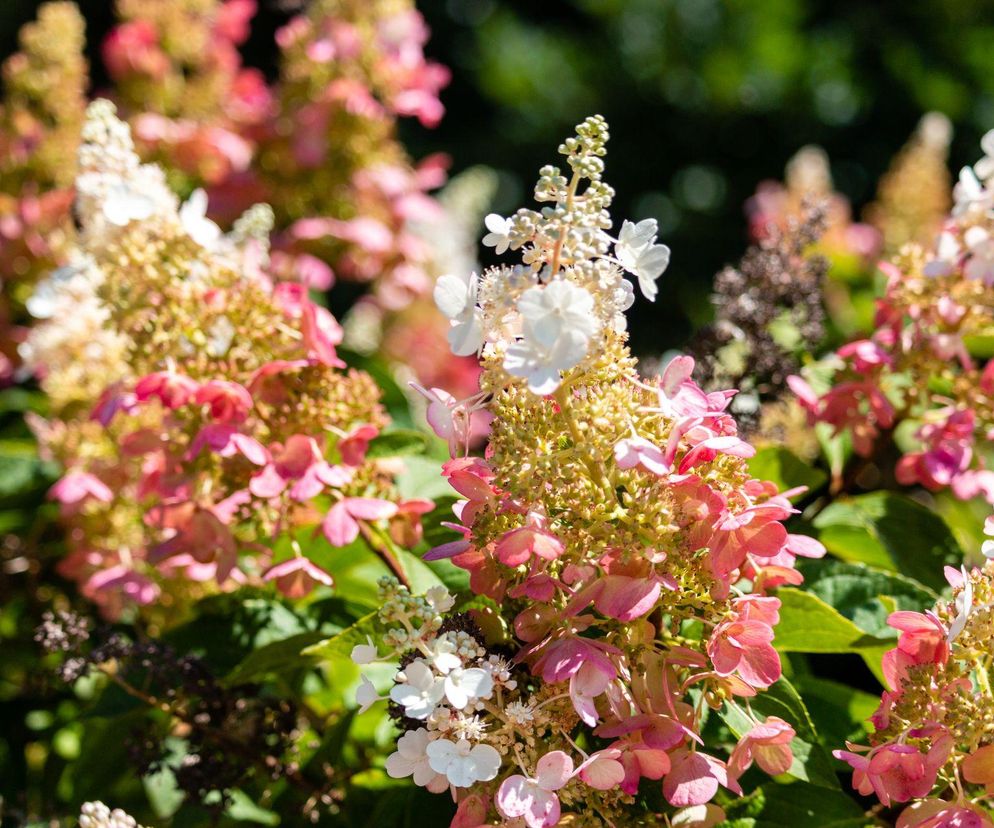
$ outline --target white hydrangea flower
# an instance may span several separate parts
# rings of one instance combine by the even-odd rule
[[[533,339],[545,349],[553,350],[564,335],[569,332],[578,332],[589,338],[597,333],[600,326],[594,310],[594,299],[588,291],[563,279],[558,279],[547,285],[531,287],[522,294],[516,306],[523,319],[526,337]]]
[[[102,211],[107,220],[116,226],[123,227],[133,221],[142,221],[152,216],[155,210],[155,204],[153,200],[123,179],[119,179],[109,186],[102,204]]]
[[[994,239],[987,230],[978,226],[972,226],[964,232],[964,241],[971,255],[964,266],[964,275],[968,278],[988,284],[994,283]]]
[[[364,674],[360,678],[360,685],[356,692],[356,700],[359,705],[359,713],[363,713],[370,709],[381,697],[372,682]]]
[[[493,678],[489,671],[479,668],[470,668],[466,669],[458,667],[449,671],[444,680],[444,690],[445,696],[451,706],[457,710],[462,710],[476,700],[489,698],[493,691]]]
[[[483,237],[482,241],[484,245],[495,249],[495,253],[500,255],[507,251],[510,245],[510,234],[512,226],[511,220],[492,212],[485,217],[484,224],[490,232]]]
[[[425,598],[434,610],[440,614],[448,612],[455,605],[455,599],[444,585],[436,585],[427,590],[425,594]]]
[[[141,828],[133,817],[120,809],[111,809],[100,801],[83,803],[78,822],[79,828]]]
[[[953,271],[956,259],[960,253],[960,246],[955,235],[949,232],[943,232],[939,235],[936,245],[936,257],[925,264],[923,271],[926,276],[937,277],[948,275]]]
[[[390,699],[405,708],[405,715],[413,719],[423,720],[428,718],[445,694],[444,681],[434,673],[425,661],[417,659],[406,666],[399,676],[403,676],[402,682],[395,685],[390,692]]]
[[[440,793],[448,788],[448,778],[432,769],[426,751],[432,740],[427,729],[420,728],[413,731],[408,731],[397,741],[397,750],[387,758],[385,767],[389,777],[397,779],[413,777],[414,783],[435,793]]]
[[[431,646],[432,655],[430,659],[432,666],[442,674],[446,674],[455,669],[462,667],[463,663],[456,651],[456,645],[454,641],[446,636],[435,639]]]
[[[644,296],[653,302],[659,292],[656,282],[668,265],[670,258],[670,249],[665,245],[655,244],[658,228],[655,219],[647,219],[635,224],[627,220],[623,222],[618,241],[615,245],[615,254],[618,261],[625,270],[634,274],[638,279],[640,288]]]
[[[985,155],[974,165],[974,171],[981,181],[989,184],[994,177],[994,130],[989,130],[981,139],[981,149]]]
[[[445,776],[453,787],[466,788],[478,782],[486,782],[495,778],[500,770],[501,757],[497,750],[489,745],[482,744],[472,745],[466,738],[455,742],[440,738],[430,743],[427,747],[426,751],[431,769]]]
[[[484,341],[482,321],[482,313],[476,304],[478,291],[479,277],[475,272],[465,278],[453,275],[444,275],[439,278],[434,289],[434,301],[441,312],[450,320],[451,328],[448,334],[448,339],[453,353],[460,356],[467,356],[477,353]]]
[[[578,331],[564,331],[552,349],[546,349],[533,339],[525,339],[508,347],[504,357],[503,366],[508,373],[514,376],[526,379],[530,390],[537,395],[551,394],[558,388],[561,381],[561,372],[569,369],[580,363],[586,356],[589,344],[589,338]]]
[[[358,665],[364,665],[369,664],[377,660],[378,656],[378,650],[371,637],[367,635],[367,644],[360,644],[353,647],[350,657],[353,662]]]
[[[180,207],[179,214],[180,223],[187,234],[198,244],[207,249],[215,249],[222,236],[221,231],[217,224],[206,217],[208,202],[207,194],[202,188],[198,188],[192,193],[187,201]]]
[[[984,541],[981,547],[981,551],[985,558],[994,560],[994,539]],[[984,534],[990,537],[994,538],[994,514],[986,519],[984,527]]]

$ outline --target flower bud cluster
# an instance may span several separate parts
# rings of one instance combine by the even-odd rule
[[[201,192],[179,206],[159,167],[139,164],[128,129],[105,100],[92,103],[83,133],[77,186],[81,231],[75,265],[42,283],[29,305],[42,319],[27,343],[24,355],[41,376],[57,419],[35,426],[44,449],[67,469],[52,491],[70,527],[70,551],[61,568],[112,616],[128,605],[154,603],[167,588],[174,603],[182,594],[269,580],[290,597],[302,597],[318,584],[331,585],[331,576],[303,555],[294,537],[305,528],[320,525],[330,544],[343,547],[364,533],[416,543],[427,500],[397,501],[391,470],[365,459],[367,447],[386,423],[377,388],[368,374],[346,370],[335,349],[342,331],[330,313],[313,302],[302,284],[272,280],[267,240],[271,214],[263,207],[252,208],[227,235],[205,216]],[[293,557],[273,560],[273,545],[288,538]]]
[[[653,295],[667,251],[655,241],[655,222],[624,223],[617,239],[610,238],[610,188],[600,180],[607,125],[597,116],[587,120],[561,149],[575,174],[569,180],[554,168],[543,169],[536,195],[544,210],[487,219],[487,244],[521,250],[524,265],[495,269],[467,281],[454,276],[441,279],[435,295],[452,322],[452,342],[458,350],[482,348],[483,395],[458,402],[434,392],[428,420],[453,450],[442,472],[463,499],[454,507],[460,539],[433,549],[425,559],[447,558],[469,572],[477,628],[465,630],[464,616],[433,608],[431,621],[405,623],[399,643],[409,647],[413,630],[426,629],[391,693],[405,716],[427,724],[405,735],[397,749],[420,785],[453,789],[460,807],[454,825],[482,825],[522,818],[529,828],[556,825],[566,813],[576,825],[625,824],[642,779],[658,782],[671,807],[720,811],[709,803],[721,786],[738,792],[738,777],[754,762],[772,774],[790,768],[793,726],[779,719],[755,720],[725,762],[700,737],[706,714],[769,688],[781,675],[779,656],[772,645],[780,600],[765,593],[775,585],[801,582],[794,558],[825,554],[815,540],[789,534],[782,522],[794,512],[787,494],[750,476],[745,461],[755,451],[739,437],[727,407],[735,392],[704,392],[692,379],[693,359],[678,357],[655,380],[644,384],[627,349],[620,315],[631,299],[623,273],[635,273],[645,294]],[[486,458],[464,456],[467,421],[482,406],[494,417]],[[471,696],[449,696],[445,655],[453,669],[475,671]],[[535,370],[520,371],[522,350],[534,355]],[[452,738],[442,735],[454,717],[459,723]],[[503,652],[510,661],[488,667]]]
[[[141,828],[133,817],[120,809],[110,809],[101,801],[85,802],[82,806],[78,822],[80,828]]]
[[[990,333],[994,290],[994,130],[983,139],[984,158],[972,168],[964,168],[954,192],[955,206],[933,248],[907,244],[891,262],[879,265],[887,277],[885,293],[878,301],[873,335],[846,343],[831,357],[836,369],[829,388],[815,390],[802,377],[791,378],[792,386],[812,418],[850,433],[856,453],[869,458],[898,424],[911,423],[916,445],[907,447],[895,470],[898,482],[937,491],[948,488],[959,498],[981,495],[994,503],[994,472],[986,467],[978,445],[994,434],[994,364],[977,345]]]
[[[994,629],[994,564],[989,563],[982,569],[946,568],[946,576],[953,590],[952,600],[944,600],[925,613],[903,611],[892,613],[887,622],[900,633],[896,647],[883,656],[883,672],[889,687],[871,720],[875,729],[868,746],[848,744],[848,750],[834,752],[854,769],[853,785],[862,795],[874,795],[886,806],[910,803],[896,823],[903,828],[962,825],[989,828],[994,824],[994,700],[992,693],[990,644]]]

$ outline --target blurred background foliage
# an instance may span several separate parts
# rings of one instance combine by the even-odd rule
[[[853,202],[856,215],[874,197],[876,182],[925,110],[939,110],[954,122],[951,168],[974,162],[980,135],[994,124],[994,0],[909,0],[869,3],[858,0],[584,0],[532,2],[505,0],[423,0],[419,5],[433,32],[428,55],[453,68],[453,81],[441,97],[449,112],[438,129],[427,131],[405,122],[404,138],[415,158],[440,150],[452,156],[453,172],[484,163],[502,173],[494,210],[507,212],[520,203],[549,148],[584,115],[600,111],[611,124],[615,148],[610,160],[610,177],[618,192],[616,214],[636,219],[655,215],[663,238],[674,251],[665,294],[656,306],[635,307],[632,322],[636,351],[654,354],[679,344],[710,315],[708,296],[713,275],[723,264],[738,260],[747,241],[742,205],[761,180],[781,177],[785,163],[803,144],[819,144],[829,153],[836,187]],[[273,72],[272,30],[300,6],[299,0],[262,0],[254,34],[244,48],[247,62]],[[6,0],[0,6],[0,50],[5,55],[14,49],[17,28],[36,14],[35,0]],[[89,25],[88,48],[93,57],[112,20],[111,4],[103,0],[80,1]]]

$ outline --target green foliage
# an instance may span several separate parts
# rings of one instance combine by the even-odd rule
[[[945,565],[958,566],[964,556],[949,528],[938,515],[906,496],[888,491],[879,491],[831,502],[813,521],[820,540],[832,554],[846,561],[863,563],[878,568],[903,574],[934,590],[941,590],[946,586],[942,572]]]
[[[758,479],[770,481],[776,484],[781,491],[803,486],[808,488],[807,493],[796,497],[805,497],[816,492],[827,482],[828,476],[822,469],[805,463],[785,448],[776,446],[769,446],[761,449],[749,460],[749,472]]]
[[[843,792],[800,782],[785,785],[770,781],[747,796],[724,806],[729,820],[719,824],[719,828],[832,828],[862,828],[874,825],[875,821],[865,816],[862,808],[849,796]]]

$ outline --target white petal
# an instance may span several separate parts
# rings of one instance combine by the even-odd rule
[[[436,305],[443,314],[450,319],[456,319],[462,316],[468,308],[470,300],[470,287],[466,280],[454,275],[443,275],[437,280],[433,294]]]
[[[484,224],[489,231],[499,234],[506,235],[508,230],[509,220],[501,215],[494,213],[489,213],[484,219]]]
[[[469,757],[473,762],[476,780],[484,782],[489,781],[496,777],[501,767],[501,757],[498,751],[490,745],[479,744],[472,749]]]
[[[458,323],[451,327],[447,336],[453,354],[460,356],[469,356],[475,354],[483,344],[482,313],[476,310],[467,320]]]
[[[360,685],[356,692],[356,702],[360,705],[359,712],[362,713],[368,710],[380,697],[375,687],[372,683],[366,676],[362,676]]]

